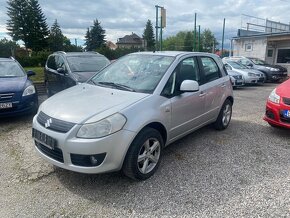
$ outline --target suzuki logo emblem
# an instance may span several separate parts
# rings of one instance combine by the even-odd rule
[[[45,122],[45,128],[51,127],[50,126],[52,122],[52,119],[51,118],[49,119]]]

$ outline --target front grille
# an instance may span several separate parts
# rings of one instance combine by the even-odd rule
[[[59,162],[64,163],[63,155],[62,150],[56,147],[53,149],[51,149],[40,143],[36,141],[35,140],[35,144],[38,149],[44,154],[55,160]]]
[[[285,123],[290,123],[290,118],[284,116],[283,114],[283,110],[281,110],[280,113],[280,120]]]
[[[13,98],[14,94],[15,93],[1,93],[0,96],[0,102],[5,102],[9,101]]]
[[[98,166],[103,162],[106,155],[106,153],[102,153],[98,154],[92,155],[87,155],[71,154],[71,160],[72,164],[77,165],[75,166],[92,167]],[[93,157],[95,161],[96,162],[92,163],[91,158],[92,157]]]
[[[283,101],[286,105],[290,105],[290,98],[285,98],[284,96]]]
[[[64,121],[57,119],[51,117],[42,112],[40,112],[37,118],[38,123],[39,123],[43,126],[54,131],[64,133],[68,132],[75,124],[70,122]]]
[[[236,78],[234,79],[242,79],[242,75],[236,75],[232,77]]]

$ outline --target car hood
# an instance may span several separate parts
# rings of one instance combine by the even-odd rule
[[[279,96],[290,98],[290,79],[287,80],[278,86],[277,85],[276,92]]]
[[[66,121],[80,124],[86,122],[90,118],[97,115],[102,119],[112,114],[116,113],[134,103],[148,96],[150,94],[132,92],[120,90],[101,87],[84,83],[70,88],[58,93],[55,95],[49,98],[41,105],[39,110],[52,117],[58,119]]]
[[[24,77],[12,77],[0,78],[0,93],[17,92],[23,91],[25,84],[27,80],[27,76],[22,76]]]
[[[231,76],[238,76],[242,75],[242,74],[234,70],[227,70],[228,74]]]
[[[286,68],[279,65],[273,65],[267,64],[265,65],[256,65],[257,67],[257,69],[265,69],[267,67],[276,68],[280,70],[282,72],[284,72],[288,70]]]
[[[82,83],[85,82],[95,74],[97,73],[95,72],[75,72],[74,74],[77,81],[78,82]]]
[[[262,72],[256,69],[246,69],[246,71],[252,73],[262,75],[264,75]]]

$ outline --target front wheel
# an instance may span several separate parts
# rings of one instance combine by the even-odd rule
[[[227,98],[223,105],[220,111],[217,119],[214,124],[214,127],[218,130],[222,130],[227,128],[230,122],[232,114],[232,102],[228,99]]]
[[[123,166],[123,171],[125,175],[133,179],[138,180],[146,180],[154,174],[158,167],[160,163],[161,153],[163,145],[163,140],[160,134],[157,130],[150,128],[145,128],[138,134],[130,146],[125,159]]]

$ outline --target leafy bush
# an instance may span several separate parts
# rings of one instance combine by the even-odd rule
[[[17,61],[24,67],[42,67],[44,66],[48,56],[52,53],[51,52],[45,51],[41,51],[39,52],[32,52],[31,57],[27,56],[16,56]]]

